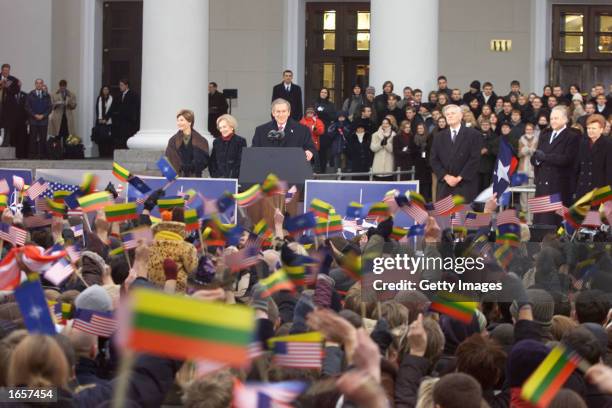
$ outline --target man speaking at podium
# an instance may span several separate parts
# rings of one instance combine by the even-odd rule
[[[252,147],[298,147],[304,149],[306,160],[310,162],[316,154],[316,148],[310,134],[309,129],[290,118],[290,106],[289,102],[280,98],[272,101],[272,112],[273,120],[256,128],[252,143]]]

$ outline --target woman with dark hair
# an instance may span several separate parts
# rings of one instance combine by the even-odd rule
[[[568,94],[564,95],[567,100],[572,101],[574,97],[575,94],[579,94],[581,97],[582,99],[580,88],[578,84],[571,84],[569,87]]]
[[[393,140],[396,136],[389,118],[385,117],[382,122],[377,132],[375,132],[372,136],[370,148],[374,154],[372,168],[374,173],[390,173],[394,171]],[[381,174],[374,176],[374,180],[385,181],[392,181],[394,178],[392,174]]]
[[[444,92],[439,92],[437,95],[437,109],[441,110],[442,111],[444,107],[448,105],[449,104],[448,95]]]
[[[543,93],[541,97],[542,102],[544,106],[547,106],[548,104],[548,99],[552,94],[552,87],[548,84],[543,87]]]
[[[415,167],[415,179],[419,181],[419,192],[428,202],[432,200],[432,184],[435,177],[433,174],[430,162],[430,154],[433,138],[432,136],[428,134],[427,129],[423,122],[416,125],[416,132],[412,138],[411,149],[412,161]]]
[[[98,145],[99,155],[101,157],[113,157],[114,147],[116,143],[113,139],[112,125],[113,105],[113,98],[110,92],[110,87],[106,85],[101,87],[96,104],[96,122],[93,134],[93,141]]]
[[[480,102],[477,98],[473,98],[469,101],[468,105],[475,118],[478,118],[481,114],[482,110],[481,112]]]
[[[394,85],[392,81],[387,80],[383,84],[383,92],[375,97],[374,102],[375,109],[377,113],[377,117],[380,121],[384,116],[384,112],[387,107],[388,103],[388,97],[391,95],[395,95],[398,102],[401,98],[393,93]]]
[[[315,115],[323,122],[325,131],[319,138],[320,143],[319,152],[319,165],[320,171],[324,173],[327,167],[327,163],[331,160],[329,150],[330,150],[332,141],[328,134],[328,128],[333,123],[336,118],[336,109],[334,104],[330,99],[329,89],[322,87],[318,97],[313,104],[315,111]]]
[[[414,147],[413,136],[411,128],[411,122],[405,120],[401,122],[397,136],[393,138],[393,152],[395,168],[400,167],[400,170],[405,171],[410,170],[414,163],[413,162]],[[401,180],[410,180],[411,178],[409,174],[401,174]]]
[[[431,111],[437,108],[438,100],[438,95],[436,91],[430,91],[428,95],[428,99],[426,103],[423,104]]]
[[[183,109],[176,115],[177,121],[178,132],[169,139],[165,154],[166,156],[180,177],[201,177],[203,170],[209,165],[209,147],[206,139],[193,129],[194,123],[194,113],[189,110]]]
[[[359,113],[358,111],[360,106],[364,105],[364,97],[362,94],[362,89],[359,84],[355,84],[353,88],[353,93],[350,97],[346,98],[342,106],[342,110],[347,112],[349,121],[355,120],[355,115]]]

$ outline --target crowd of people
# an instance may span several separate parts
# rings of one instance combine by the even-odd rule
[[[26,245],[56,252],[63,248],[81,248],[69,278],[54,284],[40,270],[44,258],[37,261],[26,251],[15,262],[30,280],[40,279],[48,302],[62,305],[55,336],[29,333],[15,296],[10,292],[3,293],[0,304],[0,386],[55,387],[60,406],[105,407],[112,399],[121,383],[125,385],[122,406],[176,406],[217,408],[256,406],[281,398],[281,394],[254,395],[247,403],[239,394],[240,384],[299,381],[305,384],[293,401],[283,401],[297,407],[419,407],[423,408],[506,407],[534,407],[521,397],[523,385],[555,345],[563,344],[586,362],[587,372],[574,371],[548,407],[609,407],[612,403],[610,356],[612,265],[609,249],[566,239],[553,233],[535,246],[528,246],[529,235],[523,224],[520,243],[511,262],[500,264],[473,245],[479,239],[472,233],[458,242],[430,216],[425,226],[419,249],[394,239],[392,216],[350,239],[339,236],[324,238],[292,233],[284,214],[277,208],[270,234],[253,227],[255,219],[241,218],[242,233],[236,243],[211,241],[186,230],[186,212],[181,205],[161,210],[161,220],[150,216],[165,191],[159,189],[146,198],[143,211],[135,221],[109,222],[103,210],[97,212],[89,228],[85,222],[82,236],[75,236],[74,224],[84,222],[80,217],[53,217],[50,227],[27,227],[34,210],[25,199],[23,212],[3,211],[1,222],[27,231]],[[117,312],[136,289],[148,288],[207,302],[248,305],[256,311],[256,341],[262,349],[240,368],[226,368],[222,354],[219,363],[200,367],[196,361],[177,361],[158,355],[139,354],[126,376],[120,369],[125,350],[118,348],[114,334],[108,338],[85,332],[75,324],[75,311],[84,309],[102,313]],[[501,292],[476,295],[477,306],[468,322],[430,308],[437,291],[401,290],[378,296],[369,286],[373,259],[392,258],[399,254],[418,256],[414,249],[422,250],[425,257],[485,257],[487,279],[497,279],[503,285]],[[325,337],[320,368],[288,367],[273,361],[267,340],[274,336],[292,335],[317,331]],[[263,281],[283,268],[295,267],[299,258],[315,264],[307,279],[290,290],[286,286],[273,290]],[[438,268],[417,270],[414,278],[436,282],[471,278],[457,275],[453,269]],[[117,252],[123,246],[121,233],[138,227],[152,230],[152,241],[140,240],[136,248]],[[232,255],[255,243],[258,250],[257,260],[241,268],[229,268]],[[357,256],[364,263],[362,276],[348,265]],[[486,203],[485,214],[498,210],[494,198]],[[585,260],[595,268],[586,276],[582,275]],[[3,246],[3,257],[15,251],[7,241]]]

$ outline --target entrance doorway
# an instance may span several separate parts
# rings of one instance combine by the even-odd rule
[[[312,104],[318,96],[321,87],[329,88],[330,98],[339,110],[344,100],[349,97],[355,84],[360,84],[364,93],[369,81],[370,16],[370,3],[306,3],[306,48],[305,57],[306,61],[305,84],[305,106]]]

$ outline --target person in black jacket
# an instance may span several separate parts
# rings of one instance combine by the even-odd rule
[[[574,172],[576,179],[576,185],[575,189],[574,200],[577,200],[587,193],[594,189],[608,185],[612,185],[612,140],[605,137],[601,137],[605,126],[605,121],[604,117],[598,114],[592,114],[587,121],[587,137],[580,140],[580,145],[578,154],[578,158],[575,163]]]
[[[272,112],[273,120],[257,127],[252,140],[252,147],[298,147],[304,150],[307,162],[311,162],[316,156],[317,151],[308,128],[298,123],[290,117],[291,113],[291,106],[289,102],[281,98],[272,102]]]
[[[35,89],[31,91],[26,100],[26,109],[29,115],[30,135],[29,151],[32,159],[46,159],[48,154],[47,143],[48,118],[52,108],[50,96],[43,89],[43,79],[36,79],[35,84]]]
[[[228,104],[224,94],[218,91],[218,85],[214,82],[210,82],[208,86],[208,106],[209,110],[208,117],[208,132],[216,138],[220,136],[217,123],[218,118],[223,115],[228,113]]]
[[[372,166],[373,154],[370,148],[371,140],[371,134],[369,121],[357,120],[353,127],[353,130],[350,134],[347,141],[347,154],[349,162],[351,165],[351,172],[368,172]],[[352,180],[368,180],[368,176],[355,176]]]
[[[392,140],[393,148],[394,164],[396,168],[399,167],[403,171],[410,170],[414,163],[413,162],[412,157],[414,148],[413,135],[410,122],[406,120],[401,122],[397,136]],[[410,180],[410,175],[408,174],[401,175],[401,180]]]
[[[193,177],[197,178],[202,177],[202,173],[209,163],[209,150],[208,141],[193,128],[194,124],[194,112],[184,109],[177,114],[177,122],[178,132],[171,137],[166,148],[165,155],[168,159],[180,177]]]
[[[491,123],[487,120],[483,120],[480,125],[480,130],[483,140],[483,145],[480,152],[479,179],[479,190],[482,191],[491,185],[492,177],[497,158],[497,156],[499,149],[499,135],[491,131]]]
[[[211,177],[216,178],[239,178],[241,161],[242,149],[246,147],[246,140],[240,136],[236,135],[237,122],[235,118],[228,114],[220,116],[217,120],[217,127],[219,131],[220,137],[215,139],[213,143],[213,150],[210,161],[209,169]]]
[[[323,122],[325,131],[319,138],[320,147],[319,150],[319,166],[322,172],[325,172],[328,162],[333,166],[333,156],[331,153],[332,138],[328,131],[329,127],[333,124],[336,119],[336,108],[329,98],[329,90],[326,88],[321,88],[319,96],[313,104],[316,116]]]
[[[419,181],[419,193],[428,201],[432,201],[432,187],[433,179],[432,174],[432,169],[429,161],[431,153],[431,149],[433,141],[433,136],[428,133],[426,124],[421,122],[417,124],[416,129],[409,146],[410,153],[412,157],[412,161],[415,167],[415,179]]]
[[[13,128],[15,119],[14,112],[16,109],[16,103],[15,99],[20,90],[21,85],[19,80],[13,76],[10,75],[10,70],[11,68],[9,64],[3,64],[0,73],[0,129],[4,129],[4,137],[2,141],[2,147],[15,146],[18,141],[11,133],[11,129]]]
[[[134,91],[129,88],[129,82],[126,78],[119,81],[120,94],[115,101],[116,105],[115,116],[113,119],[115,138],[117,144],[115,148],[122,149],[127,149],[127,140],[139,130],[140,124],[140,101],[138,96]]]
[[[281,98],[289,102],[291,113],[291,118],[296,121],[299,121],[303,115],[302,91],[299,85],[293,83],[293,73],[290,69],[283,71],[283,82],[274,86],[273,88],[271,101],[274,101]]]

